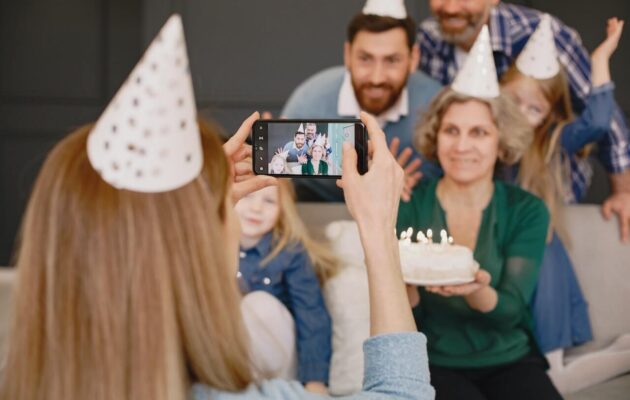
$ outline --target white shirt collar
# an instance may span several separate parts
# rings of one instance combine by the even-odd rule
[[[355,95],[351,80],[350,73],[346,71],[343,82],[340,89],[338,100],[338,114],[341,116],[356,116],[358,119],[361,109]],[[388,122],[398,122],[402,116],[408,116],[409,108],[408,91],[406,85],[398,99],[394,105],[387,110],[376,117],[377,120],[382,129],[386,124]]]

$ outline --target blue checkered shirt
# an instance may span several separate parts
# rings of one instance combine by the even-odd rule
[[[539,11],[512,4],[500,3],[491,10],[489,24],[495,63],[499,77],[509,68],[523,48],[538,25],[541,15]],[[591,73],[590,58],[577,32],[553,17],[552,28],[554,32],[558,56],[568,75],[574,111],[579,114],[584,108],[587,97],[591,90],[590,77]],[[444,41],[441,36],[438,23],[432,17],[420,23],[418,35],[421,51],[420,68],[430,76],[446,85],[453,81],[458,69],[456,62],[454,46]],[[630,167],[630,133],[619,106],[615,103],[609,131],[598,142],[598,157],[606,169],[612,173],[619,173]],[[573,184],[586,185],[590,177],[579,174],[589,174],[586,169],[577,167],[574,171]]]

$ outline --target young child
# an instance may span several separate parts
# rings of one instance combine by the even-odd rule
[[[587,306],[563,242],[567,243],[559,211],[564,204],[573,203],[581,199],[590,183],[591,169],[586,157],[591,143],[599,142],[609,129],[614,109],[613,84],[610,77],[609,60],[616,48],[622,32],[624,22],[614,18],[608,20],[607,37],[591,55],[591,73],[592,88],[583,111],[580,115],[574,117],[566,75],[556,57],[550,17],[544,15],[537,31],[547,31],[550,43],[546,47],[543,32],[532,45],[538,53],[525,48],[517,61],[502,78],[502,87],[513,95],[521,110],[535,130],[534,141],[511,176],[522,186],[543,199],[550,211],[551,220],[548,244],[541,267],[537,288],[532,304],[535,332],[541,350],[547,354],[552,373],[563,368],[563,349],[583,343],[592,339]],[[553,379],[558,387],[564,386],[557,376]],[[551,76],[545,76],[544,69],[557,72]],[[602,367],[607,362],[602,357]],[[597,368],[607,372],[608,368]]]
[[[518,179],[521,184],[542,197],[546,202],[552,214],[556,206],[553,199],[557,198],[562,203],[574,203],[582,198],[588,186],[591,173],[586,158],[589,143],[594,143],[603,138],[609,129],[614,109],[614,86],[610,78],[609,61],[617,46],[623,29],[624,22],[616,18],[608,20],[607,37],[591,55],[591,75],[592,89],[582,113],[574,118],[566,75],[556,58],[555,48],[550,52],[551,62],[557,65],[558,73],[546,79],[537,78],[517,64],[512,66],[502,78],[502,87],[514,96],[521,110],[536,130],[534,143],[521,162]],[[546,15],[541,21],[541,25],[550,21]],[[539,64],[540,58],[532,61]]]
[[[287,153],[283,153],[279,154],[275,154],[272,158],[270,165],[270,172],[274,174],[289,174],[291,173],[288,167],[287,160],[286,162]]]
[[[331,320],[325,305],[320,287],[326,280],[334,275],[337,269],[337,261],[327,249],[310,238],[305,226],[299,217],[295,204],[295,197],[290,182],[280,179],[277,186],[268,187],[253,193],[240,200],[235,207],[241,223],[241,257],[238,275],[243,293],[263,291],[275,296],[290,312],[294,320],[297,346],[297,379],[304,384],[307,390],[322,393],[326,393],[331,353]]]

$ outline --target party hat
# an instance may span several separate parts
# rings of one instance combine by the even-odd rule
[[[198,126],[196,120],[196,108],[182,23],[179,15],[172,15],[166,23],[105,110],[90,133],[87,144],[88,157],[92,165],[105,181],[117,188],[140,192],[164,192],[184,186],[198,176],[204,162]]]
[[[536,79],[547,79],[553,77],[559,73],[560,67],[558,60],[554,37],[551,25],[551,17],[547,14],[543,14],[536,30],[529,39],[526,45],[516,60],[516,66],[519,71],[526,75]]]
[[[494,62],[488,27],[484,25],[481,30],[466,59],[451,86],[453,90],[460,93],[479,98],[494,98],[499,96],[499,87],[496,69]]]
[[[370,15],[375,15],[385,17],[391,17],[397,19],[405,19],[407,16],[404,0],[367,0],[367,1],[362,11],[363,14]]]

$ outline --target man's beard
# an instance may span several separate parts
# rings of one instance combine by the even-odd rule
[[[456,45],[467,45],[474,41],[476,36],[485,22],[489,13],[491,6],[489,5],[482,13],[475,15],[468,13],[449,14],[440,11],[436,16],[443,39],[447,42]],[[466,26],[458,31],[449,30],[445,30],[441,20],[449,18],[455,18],[464,19],[466,22]]]
[[[375,85],[368,83],[361,85],[357,85],[353,80],[352,84],[355,96],[362,110],[374,115],[377,116],[384,112],[394,105],[398,100],[407,82],[407,76],[402,84],[396,87],[390,84],[384,83],[377,85]],[[384,90],[388,92],[386,95],[375,100],[363,92],[369,89],[376,89],[376,88]]]

